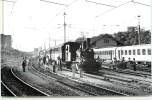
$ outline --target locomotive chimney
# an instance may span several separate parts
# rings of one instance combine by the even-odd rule
[[[90,48],[90,38],[87,38],[86,43],[87,41],[87,48]]]

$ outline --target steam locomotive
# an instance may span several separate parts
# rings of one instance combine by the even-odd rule
[[[51,59],[56,60],[57,60],[59,56],[60,57],[62,61],[62,62],[67,68],[71,68],[71,64],[74,62],[77,62],[77,59],[83,59],[83,61],[82,62],[78,62],[80,63],[79,66],[80,67],[84,70],[83,71],[87,72],[91,73],[89,72],[94,72],[99,70],[100,69],[100,65],[94,58],[94,53],[93,49],[90,48],[90,38],[87,38],[86,40],[80,43],[78,42],[67,42],[65,43],[61,46],[56,47],[50,50],[50,53]],[[77,54],[77,51],[81,52],[80,53],[80,55]]]

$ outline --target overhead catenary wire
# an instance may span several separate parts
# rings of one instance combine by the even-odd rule
[[[65,19],[66,13],[64,11],[64,25],[63,23],[64,29],[64,44],[66,41],[66,24]],[[69,7],[70,6],[76,1],[78,0],[76,0],[72,1],[69,5],[65,5]],[[47,1],[49,3],[58,4],[59,5],[63,5],[63,4],[52,2],[48,1],[50,2]],[[40,0],[45,2],[46,2],[46,0]],[[65,9],[66,8],[62,9],[65,10]],[[57,16],[58,15],[54,16],[57,17]]]
[[[146,6],[152,7],[152,5],[145,4],[143,3],[137,2],[133,0],[130,2],[134,2],[133,3],[141,5]]]
[[[132,1],[127,1],[123,3],[114,8],[112,8],[98,15],[96,15],[94,21],[95,19],[93,27],[94,33],[94,35],[96,30],[95,27],[95,23],[97,19],[98,18],[114,10],[127,4],[131,2]]]
[[[122,4],[121,4],[118,6],[114,8],[108,10],[96,16],[97,17],[99,17],[106,14],[107,13],[111,12],[111,11],[115,10],[115,9],[127,4],[132,2],[133,3],[141,5],[146,6],[152,7],[152,5],[145,4],[143,3],[137,2],[133,0],[129,1],[128,1]]]
[[[15,3],[16,1],[5,0],[1,0],[7,2]]]
[[[74,0],[64,8],[57,13],[52,20],[65,11],[66,8],[69,7],[77,1],[79,0]]]
[[[107,6],[115,8],[117,6],[105,4],[97,2],[86,0],[85,1],[87,2],[96,4],[100,5]]]
[[[54,20],[57,16],[64,12],[65,10],[67,8],[79,0],[73,0],[71,3],[66,6],[65,7],[65,8],[64,8],[55,15],[50,21]],[[94,3],[106,6],[113,7],[115,8],[116,6],[105,4],[95,2],[91,1],[85,0],[87,2]],[[40,0],[42,1],[44,0]]]
[[[74,0],[66,6],[57,13],[55,15],[50,21],[49,20],[47,25],[46,25],[47,27],[49,23],[53,21],[54,21],[55,18],[65,11],[65,9],[69,7],[73,4],[79,0]],[[48,1],[48,3],[49,3],[49,2]],[[43,27],[43,29],[44,29],[44,28]]]
[[[124,3],[119,5],[116,7],[108,10],[96,16],[96,18],[97,18],[110,12],[116,9],[117,8],[118,8],[127,4],[131,2],[132,1],[128,1]]]
[[[79,0],[74,0],[70,3],[69,3],[67,7],[71,6],[73,4],[77,1]]]
[[[111,7],[116,7],[116,6],[105,4],[95,2],[86,0],[84,1],[88,2],[98,4]],[[70,6],[78,0],[75,0],[69,4],[68,7]],[[63,10],[57,14],[54,18],[56,18],[61,12],[67,8],[64,8]],[[66,26],[66,24],[63,25]],[[65,31],[65,26],[64,29]],[[60,27],[59,26],[59,28],[60,28]],[[64,40],[65,42],[65,39]]]
[[[68,5],[60,3],[50,1],[46,0],[39,0],[41,1],[54,4],[65,6],[69,6]]]

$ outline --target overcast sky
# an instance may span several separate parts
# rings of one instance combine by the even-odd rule
[[[46,2],[38,0],[8,0],[11,1],[15,1],[15,3],[9,2],[6,0],[3,5],[4,9],[4,34],[9,34],[13,35],[13,47],[25,51],[33,51],[34,48],[39,47],[46,45],[46,48],[48,48],[49,40],[49,36],[51,41],[51,47],[55,45],[55,39],[57,45],[63,43],[64,39],[64,31],[63,24],[64,20],[63,13],[65,10],[66,14],[66,24],[67,22],[66,33],[67,33],[66,37],[66,41],[73,40],[83,35],[87,37],[96,36],[100,34],[107,33],[111,34],[115,32],[122,31],[126,31],[128,26],[137,26],[139,21],[137,16],[140,15],[140,25],[147,30],[151,30],[151,9],[150,5],[151,0],[133,0],[139,3],[128,2],[129,0],[45,0],[48,1],[55,2],[56,4]],[[142,6],[140,3],[146,4]],[[62,3],[64,5],[58,5]],[[70,6],[64,6],[68,4]]]

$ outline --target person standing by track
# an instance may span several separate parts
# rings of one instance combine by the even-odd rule
[[[116,57],[112,58],[114,59],[113,64],[113,68],[111,68],[116,70],[118,62]]]
[[[60,55],[57,59],[58,70],[62,71],[62,67]]]
[[[53,72],[56,73],[56,61],[54,61],[52,62],[53,68]]]
[[[128,69],[132,69],[132,62],[129,56],[127,63],[127,67]]]
[[[135,72],[136,70],[136,62],[134,57],[132,63],[132,65]]]
[[[73,61],[71,66],[73,75],[72,74],[73,79],[74,77],[75,79],[76,67],[77,62]]]
[[[46,54],[43,58],[43,65],[46,65]]]
[[[79,74],[81,78],[83,77],[83,73],[82,64],[84,59],[83,59],[81,50],[79,48],[76,52],[76,62],[78,63],[75,63],[75,71],[76,69],[79,70]]]
[[[26,58],[26,57],[23,58],[22,67],[24,73],[25,71],[27,63]]]

